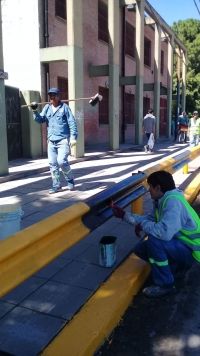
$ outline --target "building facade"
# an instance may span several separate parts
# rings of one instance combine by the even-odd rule
[[[160,136],[171,136],[171,115],[172,93],[173,58],[175,51],[175,44],[181,54],[182,62],[182,110],[185,105],[185,81],[186,71],[185,64],[187,51],[184,45],[154,9],[147,0],[29,0],[32,11],[27,11],[25,43],[19,40],[18,47],[20,58],[18,62],[18,87],[30,90],[37,90],[41,92],[42,101],[46,101],[48,88],[57,87],[61,90],[61,99],[89,98],[98,93],[102,95],[103,99],[98,105],[93,107],[89,104],[89,100],[70,101],[69,104],[77,120],[79,133],[78,144],[73,153],[75,157],[83,157],[85,145],[109,143],[110,149],[117,149],[120,142],[132,142],[138,144],[142,144],[142,119],[150,107],[155,109],[156,123],[156,139]],[[10,59],[5,33],[4,46],[5,67],[9,73]],[[46,129],[44,125],[43,130],[43,154],[46,155]],[[6,13],[8,18],[9,10],[3,9],[4,26],[6,27]],[[26,0],[18,0],[18,7],[22,6]],[[24,70],[23,83],[19,78]],[[10,76],[12,85],[14,74]],[[20,21],[23,25],[23,15]]]

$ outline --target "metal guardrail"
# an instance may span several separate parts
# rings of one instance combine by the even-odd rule
[[[0,297],[3,296],[35,273],[86,236],[93,230],[102,224],[112,216],[112,209],[108,206],[111,201],[120,206],[124,207],[132,203],[132,211],[141,214],[142,204],[142,197],[147,190],[146,179],[152,172],[164,169],[174,173],[179,169],[186,166],[200,154],[200,147],[195,147],[192,151],[188,150],[177,156],[164,161],[142,172],[140,172],[116,184],[115,186],[104,191],[83,202],[78,203],[64,210],[1,241],[0,242]]]

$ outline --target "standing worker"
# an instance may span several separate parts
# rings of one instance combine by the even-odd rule
[[[199,144],[200,128],[200,118],[198,118],[198,111],[194,111],[193,113],[193,117],[190,119],[189,126],[190,145],[192,147],[197,146]]]
[[[149,109],[148,112],[148,114],[144,117],[142,125],[142,132],[143,136],[145,133],[148,141],[152,132],[155,137],[155,116],[153,115],[154,111],[153,109]],[[144,147],[146,153],[150,152],[151,154],[152,150],[149,148],[148,143]]]
[[[67,104],[60,101],[60,91],[56,88],[51,88],[48,93],[50,99],[50,103],[45,105],[40,115],[37,111],[38,104],[35,102],[31,103],[31,107],[33,111],[33,118],[37,123],[41,124],[46,122],[47,128],[48,152],[48,156],[51,174],[52,178],[53,186],[49,191],[49,194],[53,194],[61,191],[62,189],[60,181],[60,172],[59,167],[60,167],[67,182],[67,190],[73,190],[74,186],[74,177],[70,166],[68,162],[68,156],[70,152],[70,147],[76,146],[78,133],[77,132],[77,125],[74,117],[72,114],[71,110]]]

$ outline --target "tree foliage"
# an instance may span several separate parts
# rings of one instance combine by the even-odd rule
[[[187,47],[188,53],[187,71],[186,80],[186,111],[191,114],[195,110],[200,110],[200,21],[193,19],[188,19],[184,21],[181,20],[177,22],[173,23],[172,28],[175,33],[185,45]],[[175,71],[173,87],[176,87],[176,80],[177,74],[176,69],[177,57],[176,55],[174,65],[175,63]]]

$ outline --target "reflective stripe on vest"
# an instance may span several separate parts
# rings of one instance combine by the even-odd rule
[[[193,256],[196,260],[200,262],[200,221],[199,217],[192,207],[190,205],[183,196],[176,194],[172,194],[168,196],[167,196],[163,202],[160,211],[160,215],[157,208],[156,211],[156,220],[157,222],[161,221],[162,216],[162,212],[168,198],[172,197],[176,197],[178,199],[183,203],[197,225],[197,226],[196,230],[192,231],[190,231],[182,229],[179,231],[180,235],[181,236],[175,236],[181,240],[188,246],[193,250]]]

